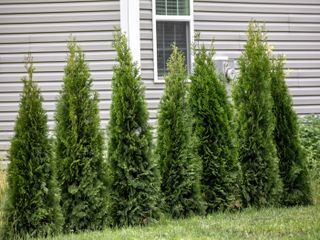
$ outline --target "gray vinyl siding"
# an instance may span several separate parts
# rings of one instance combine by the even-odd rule
[[[273,47],[275,54],[285,54],[287,58],[286,67],[288,69],[287,82],[290,92],[293,97],[294,108],[299,114],[320,113],[320,0],[269,0],[265,1],[253,0],[194,0],[194,29],[201,33],[201,41],[209,46],[212,39],[215,39],[215,47],[217,51],[217,56],[226,56],[236,59],[240,54],[246,39],[246,34],[247,22],[254,17],[258,21],[265,22],[268,33],[269,42]]]
[[[286,66],[287,74],[287,82],[290,92],[293,97],[294,108],[298,114],[303,114],[320,113],[320,0],[269,0],[265,1],[253,0],[194,0],[194,30],[202,35],[200,41],[204,43],[209,47],[213,38],[215,41],[216,55],[237,59],[242,51],[246,38],[246,30],[248,22],[253,18],[266,24],[269,42],[274,48],[274,53],[279,54],[285,54],[287,59]],[[158,93],[153,96],[160,96],[164,84],[158,83],[153,83],[152,26],[152,0],[141,0],[140,4],[141,14],[141,40],[142,74],[144,80],[147,84],[147,92],[152,92],[156,88]],[[158,101],[154,98],[153,103],[155,108]]]
[[[120,25],[120,0],[40,0],[0,0],[0,155],[4,154],[9,145],[19,104],[19,99],[22,88],[21,77],[25,75],[23,64],[23,58],[28,51],[33,53],[36,70],[34,76],[42,91],[45,100],[44,106],[48,113],[50,130],[54,128],[54,112],[57,98],[63,76],[63,68],[66,55],[66,40],[70,33],[77,37],[86,54],[94,81],[94,87],[100,93],[100,104],[102,124],[103,129],[109,117],[111,90],[112,67],[114,63],[115,53],[112,47],[112,31],[115,25]],[[266,22],[270,42],[274,47],[275,53],[284,53],[287,57],[287,67],[291,69],[287,80],[294,102],[294,107],[299,114],[320,113],[320,0],[269,0],[265,1],[253,0],[194,0],[194,27],[196,31],[201,33],[201,40],[208,45],[214,37],[218,56],[227,56],[235,59],[240,55],[245,39],[245,33],[248,21],[252,18]],[[153,67],[152,0],[140,0],[141,75],[146,89],[145,94],[150,114],[150,123],[155,126],[159,102],[164,87],[163,83],[155,83]]]
[[[112,65],[114,64],[115,53],[112,47],[112,33],[115,25],[120,26],[120,0],[56,0],[52,1],[46,0],[0,0],[0,7],[0,155],[4,155],[9,146],[10,139],[13,134],[13,129],[19,105],[19,100],[22,87],[21,77],[25,75],[23,60],[25,55],[30,51],[33,55],[35,71],[34,77],[42,91],[44,99],[44,106],[48,114],[50,131],[54,128],[54,112],[58,93],[61,87],[66,56],[66,40],[71,33],[77,38],[85,52],[94,81],[94,88],[99,91],[102,125],[103,129],[109,116],[111,92]]]

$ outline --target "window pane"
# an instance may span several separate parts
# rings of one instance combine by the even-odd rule
[[[167,0],[167,14],[165,15],[179,15],[177,11],[177,2],[180,2],[177,0]]]
[[[156,0],[156,14],[159,15],[189,15],[189,1],[191,0]]]
[[[166,0],[156,0],[156,14],[159,15],[166,15]]]
[[[171,48],[172,43],[175,42],[177,46],[185,55],[185,62],[188,67],[189,65],[189,47],[188,40],[189,36],[188,23],[186,22],[157,22],[157,56],[158,76],[163,76],[166,72],[166,63],[172,51]]]
[[[181,0],[179,1],[178,2],[178,12],[179,14],[177,15],[189,15],[189,2],[191,1],[187,0]]]

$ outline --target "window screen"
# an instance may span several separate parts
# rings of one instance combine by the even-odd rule
[[[184,53],[185,57],[185,62],[188,67],[189,65],[189,52],[188,45],[189,47],[188,38],[189,40],[188,32],[189,34],[188,26],[188,22],[173,22],[167,21],[169,22],[157,22],[157,58],[158,76],[163,76],[166,72],[166,63],[172,51],[171,48],[172,43],[175,42],[178,48]]]
[[[159,15],[189,15],[189,0],[156,0],[156,14]]]

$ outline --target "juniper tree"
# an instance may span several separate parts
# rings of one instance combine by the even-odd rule
[[[159,191],[159,174],[151,154],[152,146],[152,141],[151,128],[148,122],[148,113],[144,97],[144,90],[138,68],[133,62],[132,57],[127,42],[126,36],[117,30],[114,35],[114,47],[117,53],[116,61],[119,63],[113,67],[112,88],[112,100],[110,112],[110,118],[108,126],[108,160],[112,171],[111,194],[111,217],[113,226],[143,225],[159,217],[158,199]]]
[[[244,47],[244,50],[238,61],[240,71],[238,79],[234,85],[233,92],[234,102],[237,114],[237,118],[239,145],[239,159],[241,164],[243,176],[243,200],[245,206],[263,207],[277,203],[281,194],[282,185],[279,174],[279,168],[276,148],[273,139],[273,133],[275,125],[275,120],[272,110],[273,106],[273,102],[271,94],[271,79],[270,74],[271,68],[268,51],[268,46],[266,36],[263,32],[265,30],[258,23],[250,22],[248,29],[247,41]]]
[[[34,71],[31,54],[27,57],[26,68],[29,77],[23,79],[23,91],[21,97],[18,114],[14,130],[15,133],[12,139],[9,154],[9,158],[10,162],[7,176],[8,186],[1,235],[2,239],[24,239],[28,237],[41,237],[53,235],[60,232],[63,224],[63,219],[59,202],[60,195],[56,179],[56,172],[54,160],[52,157],[52,150],[48,136],[47,116],[42,104],[43,99],[37,86],[33,80],[33,71]]]
[[[102,229],[106,223],[107,209],[106,195],[107,197],[105,162],[103,156],[103,136],[100,127],[100,122],[97,93],[92,88],[92,80],[88,66],[85,61],[85,56],[73,38],[68,44],[69,51],[65,68],[64,73],[63,85],[57,105],[56,116],[56,158],[59,168],[58,175],[61,187],[61,205],[65,219],[64,232],[74,232],[88,230]]]
[[[158,118],[157,141],[156,153],[159,159],[160,169],[162,181],[161,188],[165,204],[165,210],[174,217],[185,217],[197,213],[201,213],[202,208],[200,191],[199,170],[199,158],[194,151],[191,127],[191,121],[189,108],[186,99],[186,81],[187,75],[185,63],[185,59],[182,52],[174,45],[172,47],[172,53],[167,63],[168,73],[165,77],[165,89],[160,104],[160,108]]]
[[[298,205],[303,205],[312,203],[311,191],[306,162],[306,156],[304,153],[300,142],[297,116],[292,107],[292,101],[285,82],[284,63],[284,58],[282,56],[272,59],[271,83],[272,89],[272,95],[274,103],[273,108],[275,119],[274,140],[276,145],[279,162],[280,175],[283,183],[283,194],[282,203],[287,206]]]
[[[240,175],[239,164],[237,160],[237,153],[236,144],[232,127],[233,122],[231,105],[228,99],[226,90],[224,85],[216,72],[214,61],[214,51],[213,47],[207,51],[204,45],[195,48],[194,67],[194,71],[191,77],[191,81],[189,101],[194,119],[194,131],[198,142],[197,151],[202,161],[201,186],[208,213],[218,210],[223,210],[228,209],[239,200],[239,193]]]

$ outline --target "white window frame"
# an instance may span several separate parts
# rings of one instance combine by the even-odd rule
[[[152,0],[152,16],[153,38],[153,51],[154,73],[154,82],[157,83],[164,83],[164,78],[158,76],[157,49],[157,32],[156,25],[157,21],[168,22],[172,21],[177,22],[185,22],[189,23],[189,35],[189,42],[190,46],[186,46],[191,49],[191,44],[193,43],[194,35],[194,17],[193,4],[193,0],[189,0],[189,15],[178,15],[180,16],[174,15],[157,15],[156,12],[156,0]],[[192,51],[189,51],[190,56],[190,69],[192,69],[193,61],[193,56]]]

